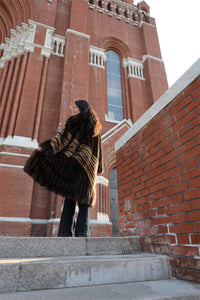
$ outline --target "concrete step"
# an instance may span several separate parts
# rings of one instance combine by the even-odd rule
[[[70,288],[56,289],[46,290],[30,291],[14,293],[1,294],[0,297],[1,300],[56,300],[61,300],[65,299],[70,300],[86,300],[90,299],[95,300],[120,300],[124,299],[129,300],[200,300],[200,285],[195,283],[182,281],[174,279],[172,280],[151,281],[143,282],[139,282],[109,285],[105,285],[93,286]]]
[[[122,255],[115,255],[83,256],[70,256],[62,257],[40,258],[12,259],[0,259],[0,293],[23,291],[45,289],[50,289],[72,287],[89,286],[121,283],[158,280],[165,280],[170,278],[170,271],[168,257],[141,253],[142,254]]]
[[[25,258],[30,257],[44,257],[67,256],[102,255],[118,255],[140,253],[140,239],[137,235],[132,237],[116,237],[112,238],[108,237],[106,238],[102,237],[98,238],[94,237],[95,238],[75,238],[65,237],[67,238],[47,237],[0,237],[0,258],[14,258],[21,257]]]

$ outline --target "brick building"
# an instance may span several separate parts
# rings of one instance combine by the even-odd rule
[[[102,1],[92,0],[2,0],[0,5],[0,110],[0,235],[21,236],[51,236],[56,235],[63,201],[61,197],[49,192],[36,184],[22,170],[25,161],[32,151],[37,148],[38,143],[55,135],[56,131],[60,130],[71,113],[74,99],[87,99],[97,112],[102,123],[102,136],[104,155],[104,174],[97,179],[97,203],[95,208],[91,210],[91,236],[111,236],[113,222],[113,234],[118,235],[118,220],[113,212],[117,209],[116,160],[114,144],[130,127],[168,88],[164,64],[161,56],[155,21],[150,15],[150,9],[145,0],[136,5],[133,1],[106,0]]]

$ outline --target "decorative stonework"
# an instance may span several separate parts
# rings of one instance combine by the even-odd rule
[[[109,180],[103,176],[98,176],[97,174],[97,184],[102,184],[100,185],[108,186],[109,182]]]
[[[104,65],[104,61],[106,61],[106,55],[105,50],[97,47],[91,46],[90,45],[89,54],[89,61],[90,65],[91,65],[101,68],[105,68]]]
[[[88,1],[89,7],[92,10],[96,9],[100,13],[107,13],[107,15],[111,17],[115,16],[119,21],[123,18],[124,18],[126,23],[134,22],[135,25],[138,25],[139,17],[138,12],[138,8],[137,6],[133,4],[129,4],[119,0],[106,0],[101,2],[101,6],[99,5],[99,1],[95,0],[93,1]]]
[[[32,20],[28,20],[28,24],[22,23],[22,26],[16,26],[16,29],[10,29],[10,38],[5,38],[5,43],[0,44],[0,49],[4,50],[3,55],[0,60],[0,68],[4,68],[5,62],[24,54],[26,52],[34,52],[35,47],[41,48],[41,55],[45,56],[49,58],[52,54],[63,57],[64,55],[65,37],[55,34],[54,35],[55,28],[46,25],[41,23],[36,22]],[[36,28],[38,27],[42,27],[46,29],[46,34],[45,38],[44,45],[41,45],[34,43]]]
[[[65,37],[55,34],[52,37],[52,43],[51,48],[52,54],[59,56],[64,57],[64,53],[65,41]]]
[[[32,52],[34,51],[34,43],[33,45],[35,35],[36,27],[36,25],[31,23],[31,20],[29,20],[28,24],[22,23],[21,27],[17,26],[15,30],[11,29],[10,32],[10,38],[5,38],[5,43],[2,43],[0,47],[4,50],[3,55],[0,60],[0,68],[3,68],[5,64],[5,61],[10,60],[14,57],[16,57],[19,55],[23,55],[25,51]]]
[[[145,80],[143,72],[143,62],[135,59],[133,58],[128,57],[128,58],[123,59],[123,66],[124,68],[128,68],[128,78],[131,77],[137,78],[138,79]]]
[[[4,139],[5,138],[0,138],[0,145],[12,146],[21,147],[29,148],[33,149],[37,149],[38,145],[38,144],[37,140],[32,140],[31,138],[20,136],[8,136]]]

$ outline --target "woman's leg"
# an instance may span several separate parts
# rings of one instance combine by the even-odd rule
[[[79,204],[79,211],[76,226],[75,235],[76,237],[81,236],[89,236],[89,218],[90,220],[89,213],[89,206],[81,204]]]
[[[59,237],[63,237],[72,236],[73,231],[74,227],[75,217],[75,212],[76,202],[68,199],[65,199],[64,207],[63,208],[60,222],[58,234]]]

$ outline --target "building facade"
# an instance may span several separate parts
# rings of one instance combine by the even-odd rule
[[[101,1],[89,0],[2,0],[0,7],[0,110],[0,235],[19,236],[55,236],[57,232],[63,201],[62,197],[49,192],[35,183],[22,171],[25,161],[33,150],[37,148],[38,143],[54,136],[63,126],[67,118],[71,115],[74,99],[86,99],[91,104],[98,114],[102,125],[102,137],[104,156],[104,173],[97,178],[97,206],[91,210],[91,236],[112,236],[112,222],[117,236],[118,221],[115,217],[117,209],[116,160],[114,144],[130,127],[168,88],[165,70],[160,50],[156,27],[155,20],[150,14],[150,9],[147,3],[143,1],[136,5],[131,1],[107,0]]]

